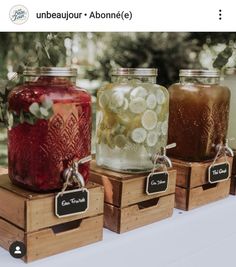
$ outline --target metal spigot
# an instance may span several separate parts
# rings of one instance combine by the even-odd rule
[[[157,163],[163,164],[166,165],[167,168],[172,168],[172,163],[170,159],[166,154],[167,150],[172,148],[176,147],[176,143],[171,143],[173,144],[170,144],[164,147],[161,147],[161,152],[159,153],[155,153],[157,154],[153,155],[152,160],[154,164]]]
[[[229,141],[234,140],[234,138],[229,138],[225,140],[224,147],[226,155],[231,156],[229,157],[234,157],[234,153],[232,149],[231,149],[229,145]]]
[[[234,138],[228,138],[230,139],[225,139],[225,141],[220,144],[216,145],[216,149],[215,147],[217,154],[221,154],[222,153],[227,155],[228,156],[232,157],[234,156],[234,152],[233,151],[230,147],[229,145],[229,141],[234,140]]]
[[[84,177],[82,175],[78,170],[79,165],[91,161],[92,157],[90,156],[83,158],[78,161],[74,161],[72,164],[72,166],[64,170],[63,175],[64,180],[70,183],[70,181],[72,181],[79,185],[80,188],[83,188],[85,185]]]

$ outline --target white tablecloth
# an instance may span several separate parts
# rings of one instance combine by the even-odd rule
[[[37,267],[75,267],[140,267],[145,267],[150,266],[159,267],[228,267],[235,266],[236,262],[235,258],[236,252],[236,197],[231,196],[226,199],[202,207],[189,212],[183,212],[175,209],[173,217],[132,231],[121,235],[116,234],[108,230],[104,230],[104,241],[97,243],[31,263],[27,266]],[[8,252],[0,248],[0,266],[5,267],[26,266],[22,261],[12,258]]]

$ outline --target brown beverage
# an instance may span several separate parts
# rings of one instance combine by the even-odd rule
[[[200,161],[214,158],[216,154],[216,146],[222,142],[223,142],[227,134],[229,111],[230,93],[229,88],[219,85],[219,71],[195,70],[180,70],[180,83],[174,84],[169,88],[170,98],[169,137],[168,135],[168,143],[176,142],[177,144],[176,148],[172,149],[169,154],[173,157],[189,161]]]

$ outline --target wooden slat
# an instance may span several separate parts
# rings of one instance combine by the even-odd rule
[[[215,187],[208,189],[204,190],[203,187],[199,187],[191,189],[189,195],[189,206],[188,208],[189,210],[215,201],[222,199],[228,196],[229,195],[230,187],[230,178],[229,180],[222,182],[218,183]]]
[[[205,185],[197,187],[190,189],[182,188],[177,186],[176,188],[175,207],[179,209],[186,210],[190,210],[201,206],[227,197],[229,195],[230,185],[230,178],[229,180],[221,182],[216,184],[210,185]]]
[[[1,217],[9,221],[23,229],[25,228],[25,198],[22,197],[0,187],[0,217]]]
[[[55,201],[54,197],[50,196],[40,199],[33,199],[27,201],[27,212],[26,216],[27,220],[27,229],[26,227],[27,232],[31,232],[47,227],[83,218],[98,215],[103,213],[104,201],[104,192],[103,187],[99,186],[94,186],[89,188],[89,203],[90,203],[88,211],[79,215],[72,216],[63,218],[59,218],[54,215],[55,206],[54,205],[54,201]]]
[[[10,246],[13,242],[18,241],[24,242],[24,231],[7,222],[1,218],[0,219],[0,246],[8,250]]]
[[[9,175],[3,175],[1,176],[0,177],[0,187],[4,188],[16,194],[26,198],[30,200],[37,199],[41,199],[47,197],[53,197],[59,192],[55,193],[40,193],[27,190],[13,184],[11,182],[8,176]],[[86,189],[87,187],[88,189],[97,187],[98,185],[92,182],[88,182],[86,185]]]
[[[103,196],[105,197],[104,201],[107,203],[111,203],[117,206],[119,206],[121,202],[122,183],[122,182],[114,178],[103,175],[100,174],[92,171],[90,171],[90,179],[96,183],[97,183],[103,186],[104,188],[105,195]]]
[[[235,175],[231,177],[230,192],[231,195],[236,195],[236,176]]]
[[[89,204],[90,202],[89,208],[87,212],[82,214],[63,218],[59,219],[55,215],[54,209],[55,211],[54,205],[55,197],[56,193],[42,194],[36,193],[22,189],[12,184],[9,179],[7,175],[2,175],[0,181],[0,217],[1,217],[9,221],[23,229],[29,232],[35,231],[40,229],[70,221],[83,218],[97,215],[103,213],[104,193],[103,187],[99,185],[92,182],[89,182],[86,187],[87,187],[90,193]]]
[[[169,217],[173,215],[174,201],[175,197],[173,193],[171,195],[160,197],[158,204],[155,206],[144,209],[139,209],[138,205],[133,205],[130,207],[125,208],[121,209],[121,214],[120,233],[126,232],[139,227],[162,220]]]
[[[119,233],[120,233],[120,225],[121,209],[116,207],[113,205],[106,203],[104,205],[104,227],[114,232]]]
[[[60,253],[69,250],[77,248],[102,240],[103,222],[103,215],[92,217],[86,219],[82,219],[82,221],[79,227],[75,229],[67,231],[62,233],[56,234],[50,228],[33,233],[27,234],[27,254],[26,261],[29,262],[46,257]]]
[[[177,176],[176,185],[181,187],[188,188],[193,188],[208,183],[208,175],[207,177],[209,167],[212,163],[214,161],[194,162],[189,162],[173,159],[172,158],[173,166],[177,171]],[[231,166],[232,166],[233,158],[231,157],[227,157],[227,159]],[[223,162],[225,161],[224,157],[222,157],[215,162],[217,163]]]
[[[123,189],[121,195],[121,200],[120,207],[125,207],[139,202],[144,201],[155,198],[171,194],[175,192],[176,178],[176,171],[174,170],[169,170],[169,181],[167,190],[164,192],[151,195],[147,195],[145,192],[146,184],[146,176],[144,177],[139,177],[127,180],[123,182],[123,186],[122,187]]]
[[[122,208],[118,208],[112,205],[105,203],[104,215],[105,217],[104,222],[105,220],[105,227],[113,231],[118,233],[122,233],[141,227],[145,225],[150,224],[169,217],[172,215],[174,206],[174,198],[175,198],[174,194],[170,194],[172,195],[164,196],[160,197],[158,202],[156,205],[141,209],[139,205],[135,204],[128,207]]]
[[[176,171],[172,169],[173,170],[169,170],[169,181],[168,188],[166,192],[151,195],[147,195],[145,191],[147,174],[144,177],[143,175],[136,177],[130,177],[123,180],[116,178],[113,174],[112,176],[108,175],[106,171],[104,172],[105,174],[98,173],[94,171],[91,171],[91,180],[104,186],[105,190],[105,202],[122,208],[139,202],[170,194],[175,192],[176,176]]]
[[[232,170],[232,174],[235,175],[236,175],[236,150],[234,150],[234,157]]]
[[[188,210],[188,202],[189,198],[188,193],[189,195],[189,191],[188,189],[176,186],[175,199],[175,208],[183,210]]]

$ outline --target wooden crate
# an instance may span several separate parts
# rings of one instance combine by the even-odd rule
[[[23,260],[29,262],[82,246],[102,240],[103,224],[103,215],[104,191],[102,186],[91,182],[88,183],[87,188],[89,191],[89,209],[84,213],[58,219],[54,214],[54,203],[56,193],[42,194],[31,192],[17,187],[11,184],[7,175],[1,175],[0,180],[0,245],[8,250],[10,245],[15,241],[21,241],[26,245],[27,253]]]
[[[167,191],[162,193],[158,193],[153,195],[147,195],[145,191],[146,185],[147,174],[127,174],[115,172],[98,167],[94,160],[91,164],[91,180],[104,186],[105,193],[104,214],[104,227],[118,233],[122,233],[169,217],[172,215],[174,206],[174,199],[176,176],[176,171],[172,169],[169,172],[169,181]]]
[[[236,195],[236,175],[233,175],[231,178],[230,190],[230,194],[232,195]]]
[[[177,172],[176,188],[175,205],[176,208],[184,210],[190,210],[220,199],[227,197],[229,195],[230,183],[230,179],[217,183],[211,185],[208,181],[208,169],[212,162],[213,161],[195,162],[189,162],[173,159],[172,158],[173,166]],[[233,157],[228,157],[227,160],[232,168]],[[225,158],[219,158],[216,163],[224,162]]]
[[[234,157],[232,170],[232,174],[235,175],[236,175],[236,150],[234,150]]]
[[[236,195],[236,150],[234,150],[234,157],[232,171],[231,183],[230,188],[230,194],[232,195]]]

